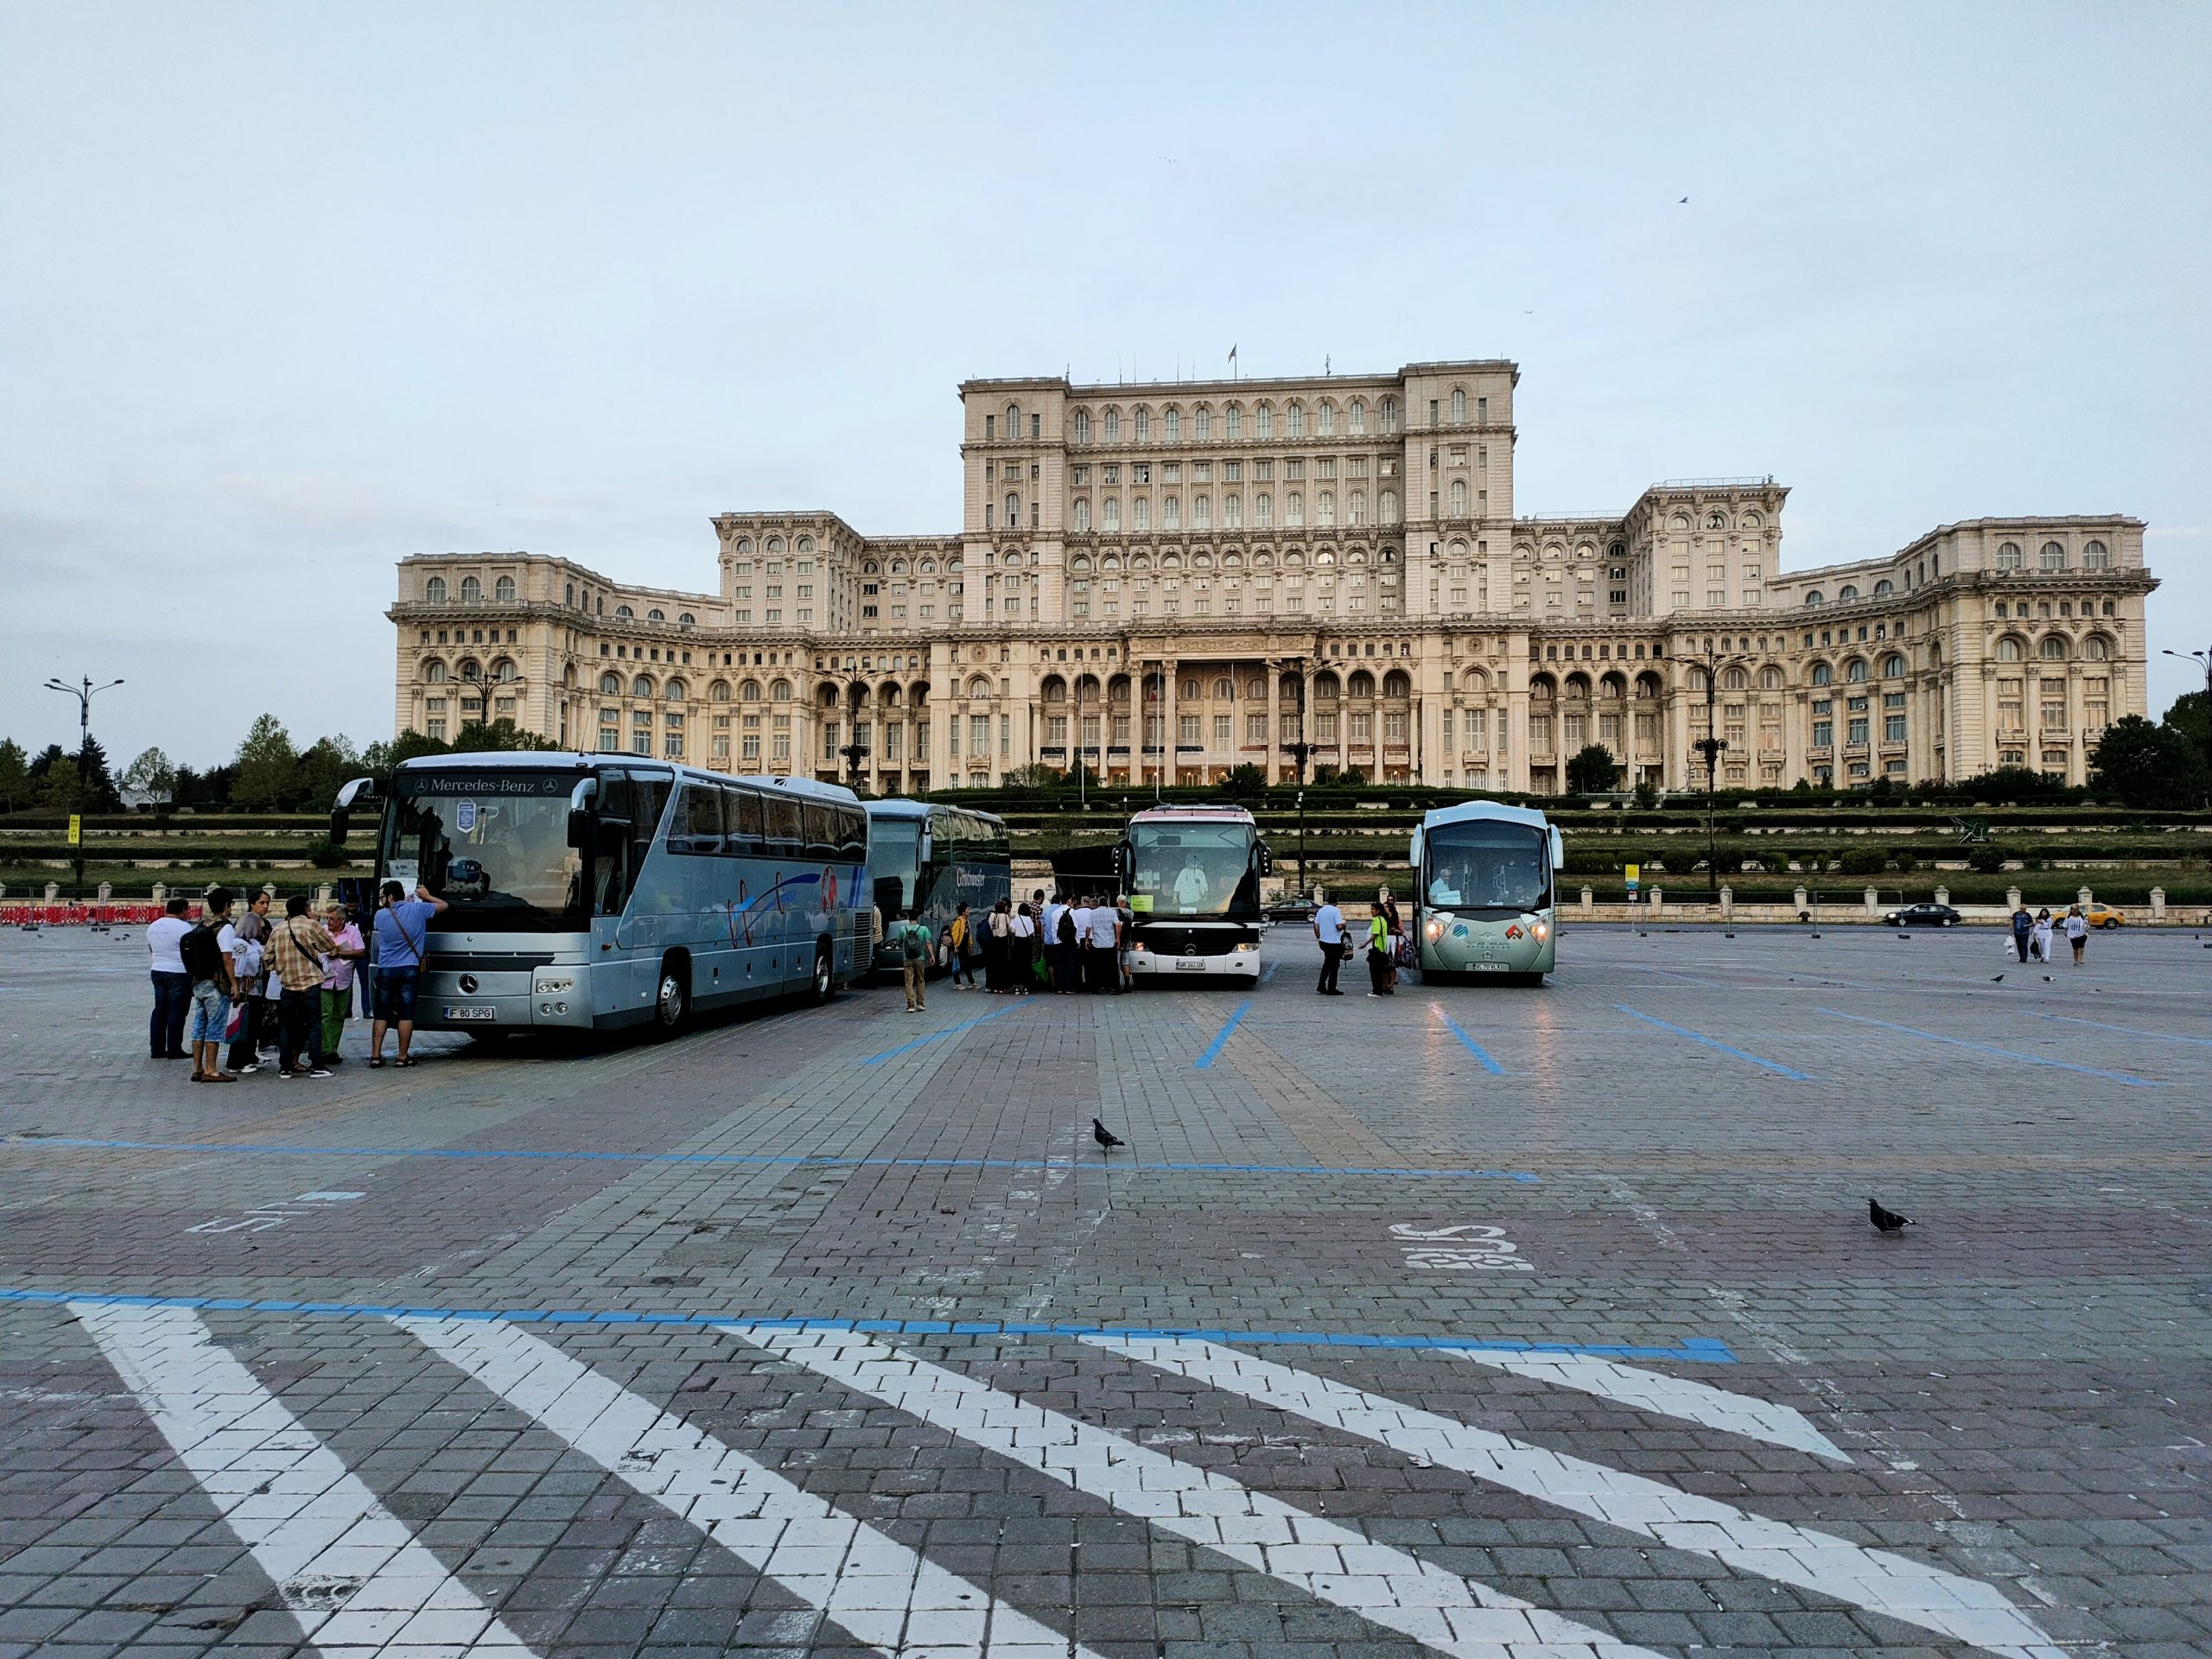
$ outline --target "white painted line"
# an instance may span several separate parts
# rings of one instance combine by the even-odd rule
[[[1649,1651],[1367,1538],[1363,1534],[1064,1414],[1037,1407],[856,1332],[796,1332],[731,1324],[729,1332],[1179,1536],[1205,1547],[1327,1603],[1463,1659],[1507,1659],[1507,1655],[1653,1659]]]
[[[707,1433],[658,1408],[518,1326],[499,1322],[395,1317],[393,1321],[579,1452],[691,1525],[881,1654],[932,1659],[1099,1659],[1099,1656],[804,1490]]]
[[[216,1343],[200,1316],[190,1309],[72,1304],[71,1307],[236,1535],[249,1549],[309,1639],[327,1654],[350,1649],[410,1655],[527,1655],[531,1651],[238,1361]]]
[[[1697,1382],[1626,1365],[1600,1357],[1446,1348],[1440,1351],[1479,1364],[1611,1400],[1646,1412],[1693,1422],[1786,1448],[1801,1450],[1847,1465],[1853,1459],[1792,1408]]]
[[[2062,1659],[2062,1649],[1992,1586],[1837,1537],[1764,1517],[1661,1483],[1534,1446],[1206,1341],[1091,1335],[1079,1339],[1288,1412],[1679,1548],[1712,1556],[1740,1571],[1792,1585],[2018,1659]]]

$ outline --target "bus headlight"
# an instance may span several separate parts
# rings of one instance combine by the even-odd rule
[[[1236,952],[1256,952],[1260,947],[1255,942],[1239,942],[1235,944],[1234,949]]]
[[[1444,931],[1444,925],[1440,920],[1432,919],[1426,924],[1425,929],[1427,938],[1433,942],[1440,939]]]
[[[1147,948],[1141,941],[1133,941],[1129,944],[1128,948],[1132,953],[1143,953]]]
[[[575,982],[573,977],[553,977],[539,976],[535,982],[535,991],[542,995],[563,994],[573,989]]]
[[[1531,924],[1531,933],[1540,944],[1548,938],[1549,931],[1548,924],[1540,919]]]

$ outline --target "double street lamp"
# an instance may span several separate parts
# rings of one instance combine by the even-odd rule
[[[1297,740],[1281,744],[1282,751],[1293,757],[1298,788],[1296,797],[1299,829],[1299,890],[1301,899],[1307,895],[1306,871],[1306,820],[1304,804],[1304,788],[1307,760],[1319,747],[1306,741],[1306,677],[1303,671],[1306,659],[1302,656],[1291,659],[1297,671],[1298,694],[1296,728]]]
[[[855,794],[861,792],[863,785],[863,766],[870,753],[869,745],[861,740],[860,718],[862,701],[868,690],[866,683],[859,675],[849,670],[848,689],[850,694],[850,740],[836,751],[846,760],[851,787]]]
[[[100,692],[124,684],[122,678],[97,686],[86,677],[75,686],[51,677],[41,689],[52,689],[76,697],[80,704],[80,743],[77,759],[79,814],[89,803],[89,714],[92,699]],[[82,899],[84,865],[81,839],[78,842],[74,859],[74,898]]]
[[[1707,719],[1706,735],[1690,744],[1703,757],[1706,772],[1708,887],[1710,901],[1717,906],[1719,898],[1714,825],[1714,794],[1719,759],[1730,747],[1719,734],[1715,709],[1719,660],[1709,643],[1706,653],[1705,683]]]

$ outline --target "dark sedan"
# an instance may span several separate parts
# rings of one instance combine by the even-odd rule
[[[1922,925],[1947,927],[1957,925],[1961,920],[1961,913],[1950,906],[1931,902],[1922,902],[1888,912],[1883,919],[1886,925],[1897,927]]]

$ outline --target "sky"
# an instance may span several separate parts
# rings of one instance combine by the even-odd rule
[[[298,737],[391,735],[394,562],[414,552],[531,549],[655,586],[711,587],[717,511],[824,506],[869,534],[957,528],[959,381],[1066,371],[1083,380],[1223,374],[1232,344],[1248,377],[1500,355],[1517,360],[1521,511],[1619,510],[1661,478],[1772,474],[1786,483],[1785,568],[1881,555],[1941,524],[1984,516],[2124,512],[2149,522],[2152,714],[2200,680],[2157,649],[2212,647],[2212,8],[2185,5],[932,5],[0,3],[0,735],[73,746],[76,705],[41,682],[125,679],[96,700],[94,730],[118,765],[150,743],[202,767],[228,759],[255,714],[274,711]]]

